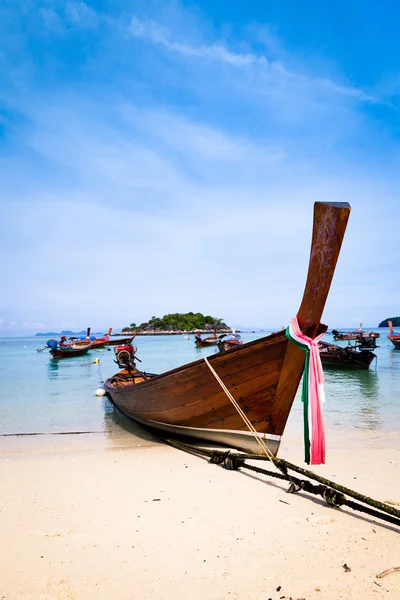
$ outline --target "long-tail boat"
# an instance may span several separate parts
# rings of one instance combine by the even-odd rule
[[[93,347],[90,349],[97,349],[102,348],[109,345],[109,338],[112,328],[109,329],[107,334],[103,336],[99,337],[93,336],[95,335],[90,335],[91,329],[89,326],[87,329],[86,337],[77,338],[79,337],[73,337],[69,338],[69,341],[77,346],[85,346],[89,341]]]
[[[387,336],[387,337],[393,344],[395,348],[396,349],[400,350],[400,333],[396,333],[393,328],[392,321],[388,321],[388,325],[390,330],[390,332]]]
[[[362,327],[362,323],[360,323],[360,329],[349,332],[341,332],[337,330],[332,330],[332,334],[335,341],[355,341],[359,344],[365,348],[376,348],[376,340],[380,337],[380,333],[371,331],[369,332],[363,331]]]
[[[223,334],[219,336],[218,347],[220,351],[226,351],[239,346],[243,344],[241,337],[239,334],[233,332],[233,333],[229,335],[227,334]]]
[[[214,330],[213,335],[202,338],[200,333],[196,333],[194,342],[196,346],[197,347],[207,347],[215,345],[217,345],[219,341],[219,339],[216,333],[216,328],[214,328]]]
[[[218,353],[155,376],[137,370],[134,362],[105,382],[106,393],[121,411],[139,423],[168,435],[175,434],[207,441],[220,443],[247,451],[258,451],[257,438],[264,440],[271,452],[276,455],[304,368],[305,360],[305,351],[288,338],[285,330],[242,345],[225,353]],[[327,329],[320,321],[331,284],[350,212],[350,206],[346,203],[328,203],[316,202],[314,208],[314,224],[308,274],[303,297],[297,316],[297,321],[302,334],[312,340]],[[221,384],[221,381],[255,429],[255,435],[251,432]]]
[[[53,358],[66,358],[80,356],[85,355],[92,347],[91,341],[87,341],[84,345],[82,344],[79,345],[71,342],[67,342],[65,336],[62,336],[61,341],[53,340],[48,340],[47,345]]]
[[[322,365],[344,369],[368,369],[376,356],[371,350],[356,346],[345,346],[343,347],[325,342],[320,342],[319,344],[320,354]]]
[[[119,336],[111,337],[112,328],[110,328],[107,335],[108,339],[107,345],[110,346],[117,346],[123,344],[130,344],[134,338],[136,334],[129,335],[124,337],[123,335]]]

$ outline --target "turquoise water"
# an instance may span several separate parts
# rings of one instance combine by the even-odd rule
[[[114,351],[108,349],[92,351],[85,356],[60,360],[54,360],[47,351],[37,352],[45,343],[44,338],[0,339],[0,434],[30,433],[95,432],[105,444],[111,444],[129,427],[127,420],[120,416],[107,399],[95,397],[95,390],[101,386],[103,380],[118,370],[114,362]],[[378,342],[380,347],[376,349],[377,359],[368,371],[354,371],[326,370],[325,390],[327,399],[324,409],[327,436],[341,435],[350,440],[365,433],[367,439],[379,436],[383,441],[400,430],[400,351],[395,351],[386,336],[389,330],[383,328]],[[194,345],[194,336],[153,336],[135,338],[142,369],[159,373],[216,352],[215,348],[197,349]],[[289,421],[288,431],[294,434],[301,430],[301,404],[298,393]],[[245,342],[267,334],[264,333],[241,333]],[[325,335],[326,341],[332,341],[331,336]],[[99,359],[99,364],[94,363],[95,358]]]

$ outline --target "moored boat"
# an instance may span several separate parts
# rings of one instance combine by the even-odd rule
[[[221,443],[247,451],[258,451],[258,440],[262,440],[268,445],[269,451],[276,455],[279,445],[304,368],[305,352],[284,330],[242,345],[230,352],[216,354],[182,366],[160,375],[152,376],[137,370],[133,356],[130,366],[105,381],[105,389],[110,398],[122,412],[143,425],[168,434],[175,434],[207,441]],[[330,287],[350,212],[350,206],[346,203],[318,203],[314,206],[314,222],[309,269],[302,302],[296,320],[301,334],[311,340],[326,331],[326,327],[319,323]],[[247,419],[253,430],[248,432]]]
[[[390,332],[387,336],[387,337],[393,344],[395,348],[396,349],[400,350],[400,333],[396,333],[393,328],[392,321],[388,321],[389,329],[390,327]]]
[[[347,346],[343,347],[325,342],[319,342],[319,346],[321,361],[323,366],[351,369],[368,369],[376,356],[374,353],[367,349],[356,346]]]
[[[380,333],[372,331],[368,332],[362,330],[362,324],[360,324],[360,329],[349,332],[341,332],[337,330],[332,330],[332,334],[335,341],[355,341],[361,346],[365,348],[376,348],[376,340],[380,337]]]
[[[216,334],[216,329],[214,329],[214,332],[212,336],[208,336],[204,338],[202,338],[200,333],[196,333],[194,342],[196,346],[197,347],[207,347],[217,345],[219,340],[218,336]]]
[[[127,336],[120,335],[111,336],[112,328],[110,328],[107,335],[108,339],[107,344],[105,345],[112,346],[117,346],[123,344],[130,344],[134,338],[136,334],[134,334]]]
[[[53,358],[64,358],[80,356],[84,355],[90,350],[92,346],[90,341],[83,345],[84,344],[67,343],[64,335],[60,342],[56,340],[48,340],[47,345]]]
[[[223,334],[219,336],[218,347],[220,351],[225,351],[242,346],[243,342],[240,335],[236,333],[229,334]]]

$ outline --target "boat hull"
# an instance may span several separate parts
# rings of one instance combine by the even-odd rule
[[[233,342],[235,343],[229,342],[219,342],[218,345],[218,347],[220,351],[227,351],[233,349],[231,348],[236,348],[241,346],[242,344],[242,342]]]
[[[254,437],[261,438],[275,457],[279,449],[280,441],[281,437],[257,432],[255,436],[248,431],[200,428],[188,427],[173,425],[155,421],[142,419],[125,414],[129,417],[145,427],[150,429],[163,436],[180,437],[239,449],[245,452],[252,453],[260,453],[260,446]]]
[[[131,343],[135,336],[131,336],[129,337],[125,337],[117,339],[115,338],[109,338],[105,345],[110,346],[116,346],[120,345],[129,344]]]
[[[388,338],[392,343],[393,344],[395,349],[400,350],[400,338],[396,339],[392,338],[393,337],[388,336]]]
[[[228,434],[233,431],[236,441],[242,441],[248,447],[248,439],[237,432],[247,432],[247,427],[228,397],[204,360],[200,360],[185,366],[136,384],[118,385],[116,378],[111,378],[105,382],[105,390],[118,408],[128,416],[141,423],[156,429],[166,428],[172,431],[182,430],[182,434],[214,441],[233,439]],[[274,401],[288,342],[285,334],[281,332],[232,349],[227,353],[219,353],[207,358],[210,363],[261,436],[268,433],[272,437],[271,450],[276,451],[279,445],[276,440],[282,435],[291,404],[286,410],[277,410]]]
[[[213,346],[218,344],[218,338],[213,339],[209,338],[204,338],[206,339],[196,339],[195,341],[195,345],[198,347],[206,347]]]
[[[376,356],[374,353],[367,350],[357,352],[356,351],[347,353],[344,352],[339,354],[335,353],[327,353],[321,352],[320,354],[322,365],[325,366],[343,369],[368,369]]]
[[[66,358],[80,356],[85,355],[91,349],[91,345],[88,347],[67,348],[63,349],[61,348],[57,348],[49,351],[54,358]]]

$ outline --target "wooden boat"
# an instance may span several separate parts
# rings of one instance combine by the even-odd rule
[[[133,367],[125,369],[105,382],[106,393],[121,411],[139,423],[169,435],[175,434],[226,445],[247,451],[258,451],[257,441],[247,427],[212,371],[212,367],[240,406],[256,430],[256,435],[266,441],[272,453],[276,454],[304,368],[305,352],[287,339],[284,330],[242,345],[225,353],[217,353],[205,359],[201,359],[156,376],[151,376]],[[297,314],[298,322],[303,333],[312,339],[327,329],[320,321],[330,287],[350,212],[350,206],[346,203],[317,203],[314,208],[314,224],[308,275],[302,302]]]
[[[332,334],[335,341],[355,341],[361,346],[365,348],[376,348],[376,340],[380,337],[380,333],[371,331],[372,332],[367,332],[362,330],[362,324],[360,324],[360,329],[349,332],[340,332],[336,330],[332,330]]]
[[[110,346],[117,346],[121,344],[130,344],[134,338],[136,334],[133,334],[129,336],[119,336],[111,337],[111,334],[112,328],[110,328],[107,335],[108,336],[108,340],[107,345]]]
[[[324,367],[325,366],[349,369],[368,369],[376,356],[377,355],[367,349],[361,348],[357,346],[347,346],[343,347],[325,342],[320,342],[319,345],[321,361]]]
[[[60,342],[56,340],[50,340],[46,343],[50,350],[50,352],[54,358],[64,358],[80,356],[84,355],[90,350],[92,346],[90,342],[88,342],[84,345],[79,345],[72,343],[66,343],[65,340]]]
[[[86,337],[84,338],[70,337],[69,340],[72,344],[73,343],[78,346],[85,346],[89,341],[93,347],[90,349],[97,349],[102,348],[109,345],[109,338],[112,328],[109,329],[107,334],[101,337],[95,337],[94,335],[90,335],[91,328],[88,326]]]
[[[390,332],[387,337],[393,344],[395,348],[396,349],[400,350],[400,334],[395,332],[393,328],[392,321],[388,321],[389,329],[390,327]]]
[[[220,351],[226,351],[239,346],[243,344],[240,334],[233,333],[229,335],[227,334],[223,334],[219,336],[218,347]]]
[[[207,336],[209,337],[202,338],[200,333],[195,334],[195,340],[194,340],[196,347],[207,347],[217,345],[219,340],[218,336],[216,334],[216,329],[214,329],[214,332],[212,336]]]

